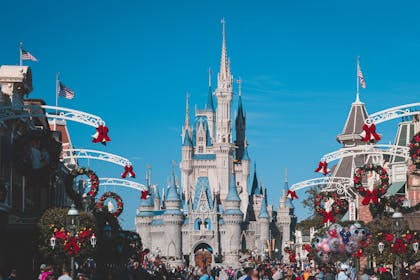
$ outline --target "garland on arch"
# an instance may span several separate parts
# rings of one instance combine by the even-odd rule
[[[323,217],[323,222],[324,224],[328,222],[335,223],[335,215],[339,214],[343,214],[347,211],[348,207],[348,201],[340,197],[337,193],[325,192],[321,192],[316,195],[315,200],[315,211]],[[331,204],[330,207],[326,207],[326,204]]]
[[[108,198],[113,199],[116,201],[117,205],[117,209],[111,213],[114,217],[119,217],[122,212],[124,208],[124,205],[122,200],[120,196],[113,192],[107,192],[103,194],[97,203],[97,208],[100,210],[102,210],[104,206],[104,203]]]
[[[417,132],[410,142],[409,147],[409,152],[411,159],[413,163],[416,167],[418,169],[420,169],[420,132]]]
[[[369,205],[371,201],[375,204],[379,204],[379,199],[386,193],[389,187],[389,176],[386,170],[382,166],[370,163],[356,168],[354,171],[353,178],[354,186],[357,192],[363,197],[362,204],[365,205]],[[378,187],[371,190],[363,186],[362,181],[365,174],[370,171],[374,171],[379,175],[381,183]]]
[[[95,172],[87,168],[81,167],[82,168],[78,167],[70,172],[73,177],[76,177],[80,175],[85,175],[89,177],[90,181],[90,189],[88,193],[87,193],[89,197],[94,198],[95,198],[99,190],[99,179]]]

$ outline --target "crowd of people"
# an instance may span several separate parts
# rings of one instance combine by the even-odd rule
[[[85,269],[76,271],[74,279],[71,278],[69,270],[65,267],[59,266],[60,267],[42,264],[40,267],[40,272],[37,280],[137,280],[147,280],[151,279],[166,280],[274,280],[354,280],[358,279],[363,280],[390,280],[397,279],[397,274],[393,271],[391,266],[379,266],[373,269],[365,268],[362,273],[357,276],[356,268],[345,264],[341,264],[334,267],[324,267],[314,268],[308,265],[303,268],[298,267],[294,264],[292,265],[273,262],[265,262],[261,264],[249,265],[244,265],[239,268],[234,268],[229,266],[215,265],[213,267],[201,268],[197,266],[179,266],[175,267],[162,263],[153,263],[149,261],[144,261],[141,263],[134,261],[128,265],[124,271],[111,269],[100,275],[96,273],[91,273]],[[420,270],[414,266],[405,271],[402,274],[405,280],[416,280],[420,279]],[[0,280],[20,280],[16,270],[12,270],[8,276],[3,278],[0,276]]]

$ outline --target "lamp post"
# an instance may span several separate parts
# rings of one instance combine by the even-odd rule
[[[392,218],[394,221],[394,230],[396,239],[399,239],[400,237],[400,233],[402,229],[403,223],[403,217],[402,213],[398,211],[398,209],[393,213]],[[399,280],[401,279],[401,272],[400,267],[401,263],[401,259],[399,255],[400,254],[396,254],[395,270],[396,278]]]
[[[72,204],[67,214],[66,221],[66,228],[69,233],[70,231],[70,233],[73,238],[76,234],[77,230],[79,227],[80,220],[79,217],[79,213],[74,204]],[[71,269],[71,278],[74,279],[74,257],[75,256],[71,255],[71,265],[70,263]]]
[[[382,242],[379,242],[378,245],[378,249],[381,255],[383,253],[385,246],[386,245]]]

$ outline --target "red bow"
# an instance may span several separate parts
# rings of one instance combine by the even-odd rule
[[[296,255],[297,254],[293,253],[289,256],[289,261],[292,263],[296,262]]]
[[[363,253],[361,249],[360,249],[356,251],[353,255],[355,258],[359,258],[363,256]]]
[[[394,253],[399,254],[397,253],[404,254],[406,251],[406,246],[403,240],[401,239],[396,239],[395,243],[394,244],[392,249]]]
[[[360,135],[362,136],[364,142],[374,141],[378,141],[382,138],[376,132],[376,128],[375,124],[372,123],[371,125],[365,124],[362,127],[363,131]]]
[[[378,194],[376,189],[374,189],[371,193],[371,191],[367,189],[366,192],[366,194],[362,202],[363,205],[368,205],[370,202],[371,200],[374,204],[378,204]]]
[[[111,140],[108,135],[108,131],[109,131],[107,127],[101,124],[96,128],[97,132],[92,136],[93,138],[92,142],[95,143],[101,143],[106,146],[106,142],[110,142]]]
[[[288,194],[287,197],[292,200],[297,199],[298,199],[298,197],[295,191],[288,190]]]
[[[143,191],[141,191],[141,199],[145,200],[150,196],[150,192],[147,190]]]
[[[305,251],[310,252],[312,248],[311,245],[307,244],[304,244],[304,250],[307,250]]]
[[[66,239],[66,235],[65,231],[61,230],[59,231],[58,231],[54,233],[54,237],[57,239],[65,240]]]
[[[324,224],[328,222],[329,220],[332,223],[336,222],[335,221],[335,219],[332,211],[326,212],[328,211],[323,211],[323,213],[322,213],[324,218],[323,221]]]
[[[78,243],[76,238],[72,237],[70,237],[64,245],[64,250],[70,255],[77,255],[80,251],[80,247]]]
[[[135,174],[133,170],[133,166],[131,165],[129,166],[124,166],[124,171],[121,176],[122,178],[126,178],[127,176],[128,175],[133,178],[135,178]]]
[[[386,233],[384,237],[387,242],[391,243],[393,241],[394,237],[395,236],[391,233]]]
[[[330,171],[327,167],[328,165],[326,161],[322,162],[320,161],[318,166],[315,170],[315,172],[317,172],[322,173],[325,177]]]

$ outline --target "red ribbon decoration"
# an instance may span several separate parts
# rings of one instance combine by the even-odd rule
[[[292,253],[291,255],[290,253],[289,260],[291,263],[297,262],[296,261],[296,253]]]
[[[390,243],[393,241],[394,237],[395,236],[391,233],[387,233],[386,235],[385,233],[385,237],[384,235],[386,241]]]
[[[393,252],[397,254],[399,253],[401,254],[405,254],[406,250],[406,246],[403,240],[401,239],[396,239],[394,244],[392,248]]]
[[[54,237],[57,239],[65,240],[67,236],[66,235],[65,231],[63,230],[59,230],[61,231],[58,231],[54,233]]]
[[[105,126],[101,124],[96,128],[97,132],[93,135],[93,139],[92,142],[95,143],[99,143],[99,142],[104,145],[106,145],[106,142],[110,142],[111,140],[108,135],[108,133],[109,129]]]
[[[378,193],[376,189],[374,189],[371,193],[371,191],[367,189],[365,197],[363,199],[362,204],[364,205],[368,205],[370,202],[371,200],[374,204],[378,204]]]
[[[295,191],[288,190],[288,194],[287,197],[292,200],[297,199],[298,199],[298,197]]]
[[[315,172],[317,172],[321,173],[325,176],[330,172],[327,167],[328,165],[326,161],[322,162],[320,161],[318,166],[315,170]]]
[[[149,197],[150,193],[148,190],[144,190],[146,191],[141,191],[141,199],[145,200]]]
[[[127,176],[128,175],[133,178],[135,178],[136,175],[135,174],[133,170],[133,166],[129,165],[131,166],[124,166],[124,171],[121,176],[122,178],[126,178]]]
[[[69,237],[67,241],[64,246],[64,250],[70,255],[77,255],[80,251],[80,247],[78,243],[76,238],[72,237]]]
[[[304,244],[304,250],[308,252],[310,252],[312,248],[311,245],[307,244]]]
[[[326,212],[328,211],[323,211],[323,213],[322,214],[324,218],[323,221],[324,224],[328,222],[329,220],[332,223],[336,222],[335,221],[335,219],[332,211]]]
[[[374,141],[378,141],[382,138],[376,133],[376,128],[375,124],[372,123],[371,125],[365,124],[362,127],[364,134],[364,137],[362,134],[363,139],[361,139],[365,142],[368,142],[372,140]]]
[[[361,258],[363,255],[362,249],[360,249],[356,251],[353,255],[355,258]]]

